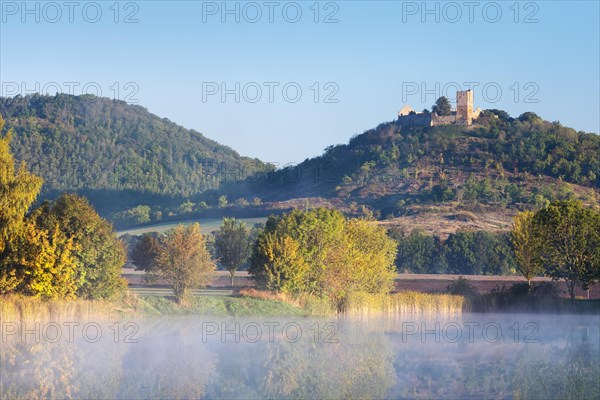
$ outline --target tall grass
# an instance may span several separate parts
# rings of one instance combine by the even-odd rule
[[[391,294],[373,294],[362,292],[349,294],[339,312],[350,315],[399,314],[419,314],[423,313],[440,314],[458,314],[470,309],[469,303],[464,296],[444,294],[430,294],[410,291]],[[253,289],[240,290],[240,295],[285,302],[304,309],[310,315],[331,315],[338,312],[337,306],[327,298],[306,295],[298,296],[291,296],[284,293],[277,293],[260,291]]]
[[[410,291],[391,294],[373,294],[361,292],[353,293],[348,296],[344,305],[344,313],[354,315],[387,314],[421,314],[425,313],[438,314],[458,314],[468,310],[468,303],[463,296],[444,294],[432,294]]]
[[[340,310],[332,301],[327,298],[308,295],[294,296],[251,289],[242,289],[239,294],[245,297],[255,298],[289,304],[309,315],[326,316],[335,314],[339,312],[350,315],[405,314],[429,313],[434,314],[457,314],[470,309],[468,301],[462,296],[443,294],[429,294],[417,292],[404,292],[392,294],[372,294],[361,292],[349,294]],[[57,300],[51,301],[18,295],[0,296],[0,322],[20,322],[101,321],[113,320],[128,317],[142,317],[149,312],[147,303],[128,293],[117,301],[97,300]],[[252,303],[244,306],[245,308],[261,305]],[[165,314],[170,314],[170,310],[163,310]],[[252,310],[241,310],[246,314]],[[258,314],[266,311],[257,309]],[[284,312],[278,308],[276,312]]]
[[[22,321],[35,322],[47,322],[99,320],[99,321],[117,319],[124,316],[133,316],[139,314],[137,296],[126,294],[120,299],[115,301],[101,300],[45,300],[37,298],[18,295],[12,295],[0,296],[0,322],[18,322]]]

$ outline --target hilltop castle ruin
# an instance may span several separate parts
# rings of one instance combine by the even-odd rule
[[[471,125],[480,115],[482,109],[473,110],[473,93],[470,89],[466,91],[457,91],[456,100],[457,98],[456,110],[452,110],[450,115],[444,116],[438,116],[435,112],[429,113],[416,113],[410,106],[406,105],[398,112],[398,124],[406,126],[429,126],[448,125],[452,124],[457,125]]]

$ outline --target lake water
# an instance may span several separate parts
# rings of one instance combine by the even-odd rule
[[[500,314],[465,314],[461,316],[416,316],[356,318],[240,318],[182,317],[113,322],[29,324],[2,321],[2,346],[0,350],[0,398],[119,398],[123,399],[206,398],[497,398],[599,398],[600,316]]]

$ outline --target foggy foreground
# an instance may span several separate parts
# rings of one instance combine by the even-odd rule
[[[181,398],[556,398],[598,398],[600,394],[599,316],[491,314],[466,314],[462,316],[427,317],[311,318],[280,319],[268,318],[221,319],[208,317],[182,318],[78,324],[67,322],[31,324],[2,321],[0,380],[0,398],[91,398],[150,399]]]

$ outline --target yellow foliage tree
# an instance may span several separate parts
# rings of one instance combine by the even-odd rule
[[[57,226],[52,233],[39,229],[32,223],[27,223],[24,228],[23,235],[19,238],[10,263],[15,276],[19,277],[18,291],[25,294],[46,299],[74,299],[78,288],[77,275],[77,264],[72,252],[74,248],[72,240],[64,238]]]
[[[346,221],[345,228],[335,245],[329,252],[325,262],[326,266],[322,283],[322,291],[332,299],[339,309],[343,308],[349,294],[358,291],[370,293],[386,293],[392,290],[395,276],[395,268],[394,264],[397,248],[396,243],[388,237],[385,229],[375,225],[371,222],[363,219],[350,219]]]
[[[21,278],[15,269],[8,264],[8,259],[12,252],[12,248],[16,241],[23,233],[25,215],[41,189],[42,179],[28,172],[24,163],[21,163],[20,167],[16,170],[14,158],[10,150],[10,145],[12,134],[11,129],[2,137],[5,122],[0,115],[0,294],[12,291],[21,283]]]
[[[305,285],[309,270],[308,265],[303,258],[300,251],[300,244],[289,236],[279,237],[270,233],[261,238],[258,245],[264,255],[265,285],[270,290],[291,293],[299,293]]]
[[[156,274],[164,279],[172,285],[177,302],[184,305],[188,302],[189,290],[206,286],[212,278],[216,267],[206,246],[205,239],[201,232],[199,224],[195,223],[189,226],[179,225],[168,232],[161,238],[159,253],[151,271],[146,272],[150,274]]]
[[[303,293],[329,297],[342,310],[349,295],[356,292],[379,293],[387,293],[392,289],[395,275],[396,242],[388,236],[384,228],[376,226],[373,222],[362,219],[347,219],[339,211],[323,209],[301,211],[297,210],[279,217],[271,217],[267,222],[265,229],[258,235],[251,261],[250,273],[257,282],[258,286],[271,290],[293,293]]]
[[[17,232],[22,228],[24,216],[40,191],[43,180],[39,177],[28,172],[25,163],[21,163],[18,171],[15,167],[15,161],[10,149],[10,144],[12,136],[12,130],[9,130],[4,137],[0,137],[0,254],[6,249],[7,245]],[[5,122],[0,115],[0,135],[4,127]]]

